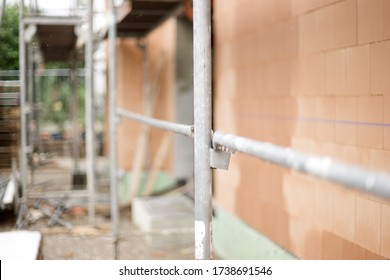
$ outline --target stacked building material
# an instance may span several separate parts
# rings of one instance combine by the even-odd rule
[[[10,168],[12,163],[12,159],[17,157],[17,155],[19,144],[19,137],[20,125],[19,116],[20,112],[19,103],[19,92],[3,92],[0,86],[0,169]]]

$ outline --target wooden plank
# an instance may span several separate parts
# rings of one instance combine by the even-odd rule
[[[19,134],[17,133],[0,133],[0,140],[6,140],[15,141],[19,139]]]
[[[20,111],[19,107],[0,107],[0,115],[5,116],[9,116],[18,117],[20,113]]]
[[[18,147],[14,146],[10,146],[12,147],[0,147],[0,153],[16,153],[18,151]]]

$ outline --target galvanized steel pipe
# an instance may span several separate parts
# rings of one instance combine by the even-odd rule
[[[216,131],[213,136],[213,145],[216,149],[219,145],[240,152],[286,167],[324,180],[336,183],[361,191],[367,192],[381,197],[390,198],[390,174],[375,171],[344,163],[330,158],[307,154],[268,143],[256,141],[246,138],[237,136],[220,131]]]
[[[20,87],[20,81],[0,81],[0,86],[3,87]],[[15,76],[18,75],[17,73]]]
[[[76,55],[74,54],[72,55],[70,75],[71,79],[71,89],[72,93],[71,100],[71,113],[73,129],[72,149],[73,153],[73,169],[74,174],[79,174],[79,169],[80,148],[79,150],[80,143],[79,139],[80,137],[78,117],[78,108],[79,104],[78,99],[78,93],[77,86],[78,84]]]
[[[194,161],[195,207],[195,259],[211,259],[211,224],[212,212],[211,199],[212,197],[210,159],[211,135],[211,13],[210,0],[197,0],[193,1],[194,21],[193,25],[194,31],[194,123],[195,127],[194,142]]]
[[[114,0],[110,0],[108,3],[108,15],[111,19],[109,22],[108,36],[109,56],[109,113],[109,146],[110,154],[109,152],[110,164],[110,184],[111,206],[112,231],[114,242],[114,259],[119,259],[119,254],[118,244],[119,240],[119,217],[120,215],[118,205],[117,182],[117,138],[116,115],[117,84],[116,81],[117,63],[116,36],[116,13],[114,5]]]
[[[19,64],[20,74],[19,78],[20,82],[20,123],[20,156],[19,154],[20,162],[20,177],[22,188],[22,196],[23,200],[22,202],[26,210],[27,200],[27,138],[27,134],[26,101],[26,47],[24,39],[25,30],[24,19],[24,0],[20,0],[19,5]],[[27,216],[27,210],[25,214]]]
[[[85,78],[86,85],[85,104],[86,133],[86,162],[87,184],[87,188],[90,196],[88,208],[89,220],[90,225],[95,223],[95,205],[94,201],[95,187],[95,146],[94,113],[94,99],[93,76],[93,0],[88,0],[88,37],[85,48],[86,48],[85,53],[86,73]]]
[[[193,126],[175,123],[148,117],[145,116],[137,113],[127,111],[123,109],[117,109],[117,114],[120,116],[136,121],[140,122],[144,124],[152,126],[164,130],[169,131],[186,136],[193,137]]]

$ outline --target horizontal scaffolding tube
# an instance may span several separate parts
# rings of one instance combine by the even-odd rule
[[[3,87],[19,87],[20,85],[20,81],[16,80],[18,81],[10,80],[12,81],[0,81],[0,86]]]
[[[19,92],[1,92],[0,99],[9,99],[13,98],[14,99],[19,98]]]
[[[40,74],[35,74],[39,77],[48,76],[53,76],[57,77],[59,76],[63,77],[67,77],[71,76],[71,69],[67,68],[62,68],[60,69],[46,69],[39,73]],[[19,75],[19,70],[0,70],[0,77],[18,77]],[[82,68],[78,69],[76,74],[81,77],[85,77],[85,69]],[[19,82],[20,81],[4,81],[7,83],[8,82],[17,82],[17,86]],[[0,81],[0,85],[3,81]]]
[[[390,199],[390,174],[375,171],[344,163],[327,157],[323,157],[312,155],[302,153],[291,149],[278,146],[268,143],[255,141],[247,138],[237,136],[219,131],[216,131],[213,136],[213,148],[226,147],[232,150],[244,153],[282,166],[287,167],[318,178],[343,185],[357,190],[366,192]]]
[[[148,231],[136,230],[120,234],[120,238],[122,241],[127,238],[135,237],[139,236],[143,236],[164,235],[172,235],[177,234],[175,235],[192,233],[194,232],[194,228],[190,227],[186,227],[188,228],[174,228],[160,229]],[[193,242],[188,242],[191,243]]]
[[[69,191],[59,191],[37,192],[27,192],[27,198],[30,199],[37,199],[41,198],[50,199],[56,199],[60,198],[60,199],[81,198],[85,198],[88,202],[89,198],[89,192],[85,190],[73,190]],[[105,194],[96,194],[94,200],[101,202],[102,201],[110,201],[109,195]]]
[[[27,17],[22,20],[26,24],[32,24],[51,25],[79,25],[85,22],[84,21],[81,17],[75,17],[55,16],[38,16],[34,17]]]
[[[141,123],[165,130],[173,132],[179,134],[191,137],[193,137],[194,133],[194,131],[193,126],[189,125],[180,124],[162,120],[160,120],[153,118],[147,117],[143,115],[131,112],[121,109],[117,109],[117,114],[120,116],[136,121],[141,122]]]
[[[84,197],[87,198],[88,196],[88,192],[83,190],[77,191],[79,190],[73,190],[71,191],[59,191],[39,192],[28,192],[27,195],[29,199],[46,198],[80,198]]]

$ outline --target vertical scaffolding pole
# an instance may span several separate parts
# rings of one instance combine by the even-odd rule
[[[73,135],[72,143],[73,163],[73,175],[79,174],[79,157],[80,159],[79,141],[80,133],[79,133],[78,110],[79,103],[78,102],[78,94],[77,85],[78,83],[76,54],[72,54],[71,67],[71,80],[72,98],[71,115],[72,113]]]
[[[29,40],[28,44],[29,46],[27,49],[27,90],[26,103],[30,105],[31,110],[26,118],[27,134],[27,146],[31,148],[30,152],[31,160],[34,152],[34,139],[35,133],[32,126],[34,113],[36,107],[33,101],[34,91],[34,47],[33,42]],[[31,185],[34,185],[34,165],[33,160],[30,166],[29,165],[30,171],[30,176],[29,180]]]
[[[89,201],[88,205],[89,221],[90,225],[95,223],[95,170],[94,166],[95,160],[95,144],[94,121],[94,100],[93,77],[93,0],[89,0],[88,5],[88,34],[85,53],[86,69],[85,81],[86,81],[85,109],[86,127],[86,153],[87,185]]]
[[[34,63],[34,55],[33,46],[32,42],[26,42],[30,45],[29,46],[27,49],[27,74],[28,72],[27,79],[27,96],[26,101],[28,104],[32,104],[33,98],[33,83]]]
[[[40,154],[43,150],[40,135],[40,118],[41,112],[40,114],[41,108],[42,97],[41,92],[41,78],[40,74],[36,73],[35,74],[34,76],[35,82],[34,81],[35,86],[35,90],[34,103],[38,105],[37,109],[34,112],[34,118],[36,122],[35,124],[36,134],[36,142],[35,144],[37,148],[38,153]]]
[[[118,244],[119,238],[119,215],[117,191],[117,138],[116,115],[116,100],[117,96],[116,87],[116,70],[117,65],[116,40],[116,14],[114,4],[114,0],[109,0],[109,17],[110,17],[108,34],[109,38],[109,129],[110,161],[110,180],[111,202],[111,208],[112,230],[114,242],[114,260],[119,258]]]
[[[37,60],[37,52],[38,50],[36,45],[33,41],[32,47],[33,51],[32,54],[33,58],[32,71],[31,70],[32,78],[32,93],[31,102],[33,106],[33,111],[31,115],[32,123],[31,121],[33,135],[32,138],[32,145],[33,149],[32,151],[33,153],[37,151],[38,144],[39,140],[38,123],[38,114],[39,108],[37,94],[37,73],[36,75],[38,65]]]
[[[27,114],[26,105],[26,48],[24,38],[25,31],[24,28],[24,0],[20,0],[19,5],[19,61],[20,73],[19,77],[20,87],[20,139],[20,179],[22,187],[22,201],[19,215],[27,215],[26,207],[27,205],[27,139],[26,112]]]
[[[211,199],[212,198],[211,187],[210,150],[211,144],[211,21],[210,0],[198,0],[193,2],[194,8],[194,122],[195,126],[194,143],[194,150],[195,172],[194,176],[195,186],[195,259],[211,259],[211,216],[212,212]]]

